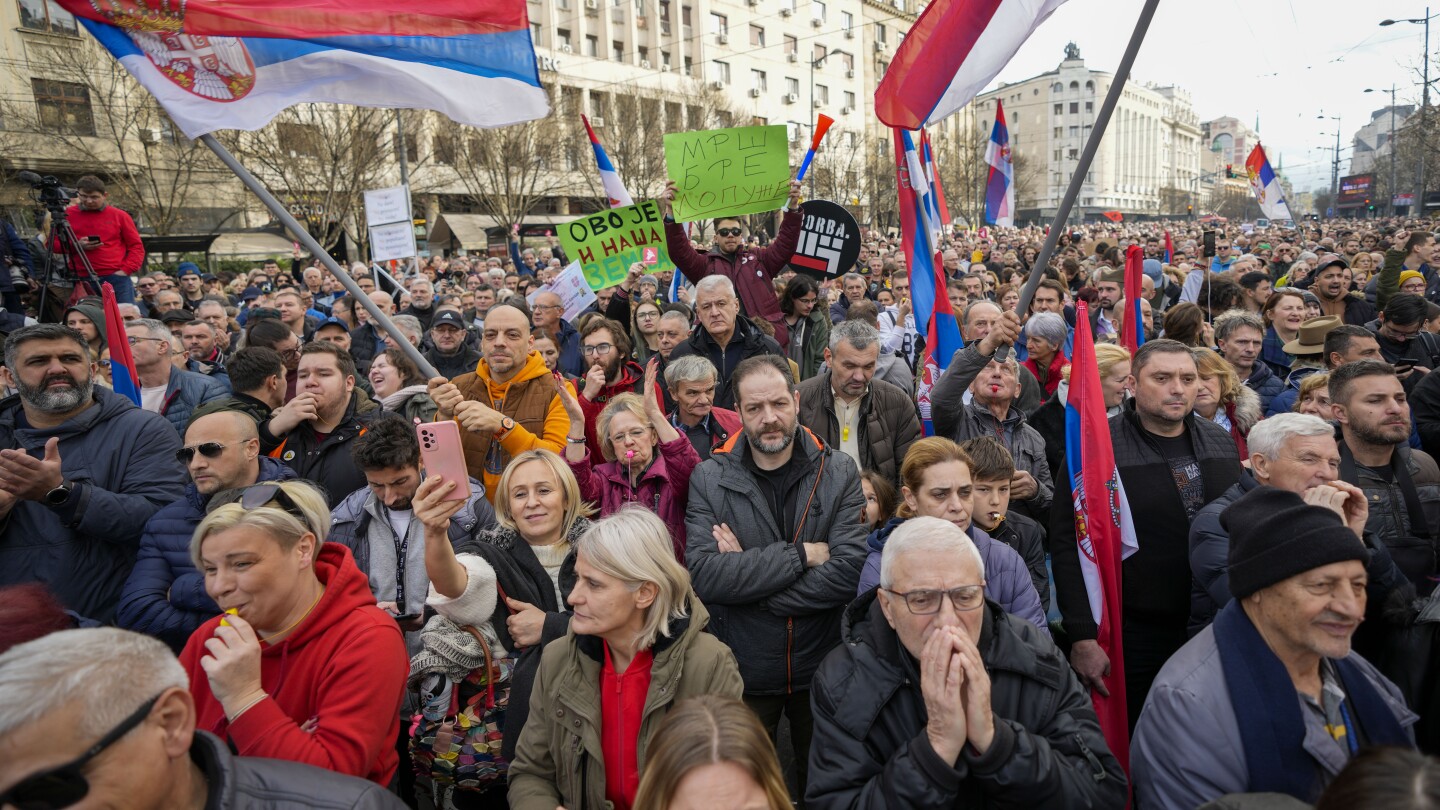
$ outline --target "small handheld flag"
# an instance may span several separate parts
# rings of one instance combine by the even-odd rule
[[[996,115],[991,136],[986,153],[986,162],[990,167],[987,181],[985,205],[985,222],[1007,228],[1012,226],[1015,208],[1015,197],[1012,156],[1002,102],[997,100]]]
[[[594,152],[604,189],[611,207],[615,208],[633,205],[633,199],[610,160],[603,146],[598,139],[587,116],[582,114],[581,117]]]
[[[1271,167],[1262,146],[1257,144],[1248,156],[1245,165],[1250,184],[1260,206],[1266,217],[1275,220],[1288,220],[1293,219],[1285,201],[1278,177]]]
[[[1125,263],[1124,288],[1125,305],[1120,338],[1120,344],[1131,352],[1132,356],[1145,341],[1142,307],[1143,290],[1142,282],[1144,255],[1143,249],[1137,245],[1132,245],[1127,248]]]
[[[799,181],[803,180],[807,173],[816,152],[825,134],[834,122],[833,118],[826,115],[818,115],[812,142],[802,162],[795,179]]]
[[[111,354],[111,365],[112,387],[115,392],[124,395],[137,406],[141,406],[141,394],[134,362],[123,318],[119,310],[112,285],[107,282],[102,285],[102,304],[105,318],[106,342]]]
[[[1171,233],[1167,230],[1164,234],[1164,248],[1165,252],[1164,257],[1165,264],[1173,263],[1173,243]]]

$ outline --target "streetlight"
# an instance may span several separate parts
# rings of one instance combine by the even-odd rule
[[[1382,20],[1378,25],[1385,27],[1401,22],[1424,25],[1424,48],[1422,52],[1422,103],[1420,109],[1420,136],[1422,147],[1419,151],[1420,156],[1417,176],[1416,208],[1410,213],[1423,216],[1425,212],[1425,150],[1423,146],[1425,137],[1429,87],[1428,68],[1430,58],[1429,45],[1429,21],[1433,18],[1427,5],[1424,18],[1392,19]]]
[[[1390,153],[1390,167],[1391,171],[1390,186],[1391,201],[1390,210],[1391,217],[1395,215],[1395,197],[1397,189],[1395,132],[1396,100],[1396,88],[1393,82],[1390,91],[1391,105],[1389,110],[1390,118],[1390,132],[1388,142]],[[1386,91],[1373,88],[1366,88],[1365,93]]]
[[[1317,120],[1332,120],[1336,122],[1336,142],[1332,167],[1331,204],[1331,208],[1338,213],[1338,178],[1340,153],[1341,123],[1341,116],[1327,116],[1323,114],[1317,115]]]
[[[831,56],[841,52],[841,48],[835,48],[823,54],[810,60],[810,114],[812,122],[815,114],[815,69],[822,64]],[[810,197],[815,198],[816,171],[812,171],[810,175]]]

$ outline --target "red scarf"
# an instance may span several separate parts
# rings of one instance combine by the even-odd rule
[[[1061,379],[1061,372],[1067,361],[1062,352],[1057,348],[1053,358],[1043,376],[1039,367],[1032,355],[1023,362],[1024,366],[1030,370],[1041,384],[1047,398],[1055,392]]]

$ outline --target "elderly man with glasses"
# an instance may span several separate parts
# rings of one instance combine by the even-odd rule
[[[203,519],[211,496],[220,491],[247,487],[257,482],[293,479],[296,474],[282,462],[261,455],[256,421],[244,412],[231,410],[211,413],[194,419],[186,430],[184,446],[174,455],[186,468],[191,480],[181,497],[155,514],[145,525],[135,565],[121,592],[117,625],[156,637],[179,653],[194,630],[221,611],[204,589],[204,578],[190,559],[189,547],[194,531]]]
[[[985,572],[981,555],[964,531],[939,518],[917,517],[893,531],[881,557],[881,586],[855,601],[845,612],[842,643],[825,659],[813,681],[814,736],[805,805],[813,810],[844,807],[972,807],[995,805],[1059,808],[1120,807],[1126,799],[1126,776],[1105,742],[1088,695],[1048,635],[984,598]]]

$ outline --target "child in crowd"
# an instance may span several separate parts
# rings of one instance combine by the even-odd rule
[[[1035,520],[1009,509],[1011,483],[1015,473],[1013,460],[1008,450],[995,437],[983,436],[966,441],[961,446],[972,459],[971,472],[973,488],[972,522],[992,538],[1010,546],[1023,558],[1044,608],[1048,611],[1050,589],[1046,563],[1045,532]]]

